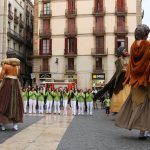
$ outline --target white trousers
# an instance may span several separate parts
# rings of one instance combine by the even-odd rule
[[[87,114],[88,114],[92,115],[93,113],[93,102],[87,102]]]
[[[51,100],[52,101],[47,101],[46,104],[46,113],[51,113],[52,111],[52,107],[53,101]]]
[[[44,101],[38,101],[39,111],[39,113],[43,113],[44,111],[44,107],[43,109],[44,105]]]
[[[75,115],[76,115],[76,101],[72,100],[71,101],[71,106],[72,114]]]
[[[84,115],[84,102],[78,102],[78,116],[80,114]]]
[[[27,113],[27,100],[24,100],[24,113]]]
[[[54,113],[60,113],[60,101],[54,101]]]
[[[63,114],[66,115],[67,115],[67,103],[68,101],[67,100],[63,100],[63,106],[64,110]]]
[[[36,113],[36,100],[30,99],[29,100],[29,113]]]

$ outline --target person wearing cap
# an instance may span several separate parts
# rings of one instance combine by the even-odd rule
[[[2,82],[0,88],[0,116],[1,130],[5,131],[5,124],[12,123],[13,123],[13,130],[18,130],[18,123],[22,123],[23,121],[23,115],[24,111],[23,102],[21,94],[21,90],[20,83],[18,78],[20,74],[20,60],[16,58],[8,58],[4,60],[3,59],[3,64],[1,73],[0,74],[0,79],[2,79]]]
[[[145,131],[150,131],[150,116],[149,118],[150,110],[150,42],[148,41],[147,40],[150,29],[147,25],[138,25],[134,32],[135,38],[135,40],[131,46],[130,51],[130,55],[129,62],[126,73],[125,78],[124,85],[129,84],[131,85],[131,90],[129,95],[126,101],[117,116],[116,122],[116,126],[123,128],[129,129],[130,130],[135,129],[140,130],[139,139],[146,139],[147,136],[150,137],[150,133],[148,132],[146,137],[145,135]]]

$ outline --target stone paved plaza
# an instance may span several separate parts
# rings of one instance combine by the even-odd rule
[[[68,116],[58,115],[25,115],[24,124],[19,124],[19,131],[16,132],[8,130],[4,132],[0,131],[0,139],[1,143],[0,146],[0,150],[59,150],[150,150],[150,140],[142,141],[138,139],[138,131],[134,130],[130,131],[116,127],[114,124],[115,116],[111,116],[107,117],[104,110],[98,109],[100,110],[95,110],[93,116],[86,116],[88,115],[80,116],[76,116],[74,117],[69,114]]]

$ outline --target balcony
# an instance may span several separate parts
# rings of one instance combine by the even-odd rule
[[[66,9],[65,14],[67,18],[75,18],[77,15],[77,9],[73,10]]]
[[[48,31],[44,30],[41,29],[39,32],[39,36],[42,38],[50,38],[51,36],[51,30]]]
[[[91,51],[91,55],[94,56],[99,57],[97,56],[101,57],[109,55],[108,54],[108,52],[103,48],[104,49],[100,48],[92,48]]]
[[[47,73],[51,72],[50,71],[50,66],[48,64],[48,67],[46,67],[42,65],[40,67],[40,72]]]
[[[72,50],[66,49],[64,51],[64,56],[67,57],[76,57],[77,55],[77,49]]]
[[[8,18],[11,20],[13,20],[13,11],[12,13],[9,9],[8,14]]]
[[[40,13],[40,17],[43,18],[51,18],[52,14],[52,11],[50,10],[45,11],[47,12],[41,11]]]
[[[15,40],[20,43],[24,44],[24,42],[25,42],[23,37],[19,34],[13,30],[9,28],[8,29],[7,35]]]
[[[39,53],[40,57],[51,57],[52,55],[52,50],[50,49],[45,50],[41,49],[40,48]]]
[[[114,29],[114,33],[118,35],[124,35],[128,34],[128,27],[115,27]]]
[[[102,73],[103,71],[102,67],[100,66],[95,66],[94,64],[93,69],[93,73]]]
[[[97,17],[100,16],[104,16],[106,12],[106,10],[104,6],[102,10],[101,10],[94,8],[93,9],[93,15]]]
[[[17,59],[25,60],[25,53],[24,53],[20,51],[14,50],[16,49],[8,48],[7,51],[7,55],[15,57],[19,58]]]
[[[76,66],[70,66],[66,65],[65,72],[65,74],[67,74],[71,75],[76,74]]]
[[[72,30],[74,29],[70,30],[67,28],[65,28],[65,30],[64,35],[68,37],[73,37],[77,36],[77,29],[76,26],[74,30]]]
[[[104,36],[105,34],[105,27],[97,28],[99,27],[93,27],[93,34],[96,36]]]
[[[21,18],[19,21],[19,24],[20,28],[24,28],[24,23]]]
[[[17,24],[19,23],[18,19],[20,18],[16,15],[14,15],[14,23]]]

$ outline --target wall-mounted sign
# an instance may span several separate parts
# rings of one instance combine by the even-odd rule
[[[105,80],[105,74],[92,74],[92,79],[95,80],[93,79],[98,80]]]
[[[51,78],[51,74],[47,73],[42,73],[38,75],[40,76],[39,77],[40,79]]]
[[[99,74],[92,74],[92,87],[101,87],[101,85],[103,85],[105,81],[105,74],[103,73]]]

